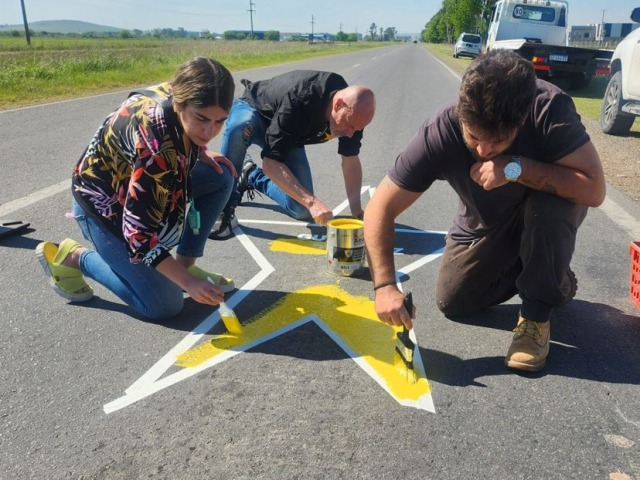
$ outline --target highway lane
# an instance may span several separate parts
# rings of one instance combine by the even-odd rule
[[[4,313],[0,349],[0,478],[315,478],[605,478],[616,470],[640,478],[640,411],[637,407],[640,333],[638,310],[628,299],[629,237],[640,218],[638,206],[613,189],[607,193],[624,222],[604,210],[593,208],[580,232],[573,266],[580,280],[577,300],[555,313],[550,362],[543,374],[517,375],[505,369],[502,362],[517,315],[516,299],[462,324],[448,321],[436,310],[433,297],[438,258],[410,271],[404,278],[403,289],[412,291],[419,311],[416,328],[436,414],[401,406],[370,377],[316,324],[310,322],[193,376],[171,358],[181,344],[203,345],[211,336],[195,328],[211,318],[212,309],[188,302],[182,315],[159,325],[135,318],[119,300],[98,285],[95,299],[84,305],[70,305],[50,291],[32,251],[39,241],[81,236],[74,222],[65,218],[70,194],[63,189],[74,163],[104,116],[122,101],[127,92],[110,94],[0,113],[0,142],[3,146],[0,217],[27,220],[34,227],[27,235],[0,242],[0,308]],[[363,140],[364,184],[375,188],[402,147],[428,115],[457,94],[458,78],[418,45],[409,44],[235,73],[236,80],[266,78],[294,68],[329,69],[374,89],[378,99],[377,113]],[[254,318],[288,294],[319,285],[337,285],[350,295],[372,297],[369,277],[340,279],[326,271],[323,256],[272,252],[272,241],[317,232],[274,211],[268,200],[259,197],[237,209],[245,237],[210,243],[201,264],[234,277],[237,285],[246,287],[234,297],[240,319]],[[438,183],[399,218],[399,227],[427,230],[424,234],[398,233],[397,267],[405,269],[436,251],[456,209],[456,199],[448,186]],[[308,148],[318,196],[337,208],[345,201],[335,142]],[[137,396],[131,404],[113,404],[120,399]]]

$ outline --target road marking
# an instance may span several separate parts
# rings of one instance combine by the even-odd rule
[[[0,218],[5,217],[21,209],[46,199],[67,190],[71,193],[71,178],[32,193],[28,195],[0,205]]]
[[[417,375],[417,382],[407,382],[406,371],[400,371],[394,363],[395,329],[379,321],[373,309],[373,302],[365,297],[355,297],[333,285],[321,285],[300,290],[289,295],[275,306],[243,325],[243,335],[239,337],[226,334],[215,336],[209,341],[173,357],[175,363],[170,366],[183,368],[142,388],[127,391],[126,395],[103,406],[105,413],[109,414],[132,404],[148,396],[263,343],[310,322],[314,322],[321,328],[368,374],[401,405],[436,413],[418,346],[414,358],[414,369]]]
[[[601,206],[599,207],[605,214],[609,218],[622,229],[628,233],[632,240],[640,240],[640,222],[639,222],[608,196],[607,196]]]
[[[422,367],[416,382],[407,382],[407,367],[398,368],[394,363],[395,339],[400,328],[394,328],[378,320],[373,301],[363,296],[353,296],[335,285],[319,285],[305,288],[289,294],[276,304],[243,324],[243,336],[220,335],[178,356],[175,366],[186,368],[196,368],[207,362],[221,363],[214,358],[224,354],[224,359],[231,358],[226,352],[232,351],[239,353],[248,349],[245,345],[253,346],[264,342],[263,338],[275,338],[274,332],[286,332],[290,324],[301,325],[301,320],[313,321],[318,325],[385,390],[402,405],[433,411],[430,388]],[[418,348],[413,358],[416,363],[420,353]]]
[[[219,323],[220,319],[217,309],[213,314],[205,319],[191,332],[130,387],[125,391],[128,395],[140,390],[149,391],[163,374],[173,365],[176,356],[195,345],[202,337]],[[275,270],[249,238],[244,234],[240,228],[236,227],[234,231],[235,236],[259,266],[259,272],[238,290],[225,302],[231,308],[235,308],[252,290],[256,288]]]
[[[416,372],[423,380],[415,386],[404,389],[393,373],[406,380],[406,372],[389,371],[383,359],[395,350],[378,340],[368,347],[366,342],[362,345],[352,339],[363,334],[346,331],[347,341],[342,337],[340,321],[345,316],[361,315],[361,301],[353,300],[359,307],[354,310],[350,298],[357,298],[341,292],[327,295],[328,291],[314,294],[319,298],[323,293],[329,304],[337,297],[343,305],[332,313],[330,308],[321,309],[322,319],[307,306],[296,307],[294,316],[281,316],[274,322],[276,331],[268,331],[262,326],[263,337],[256,338],[256,334],[246,343],[226,350],[200,364],[165,375],[170,370],[175,370],[176,359],[200,342],[208,332],[221,323],[218,310],[203,321],[126,390],[123,396],[103,406],[103,410],[108,414],[124,408],[177,383],[240,353],[311,321],[319,326],[381,386],[402,405],[435,412],[419,349],[414,359]],[[251,291],[258,286],[275,270],[240,227],[235,227],[234,232],[236,237],[260,267],[260,271],[226,302],[231,308],[235,308]],[[398,279],[435,259],[442,253],[441,249],[427,255],[428,259],[420,258],[396,272]],[[371,310],[368,317],[363,317],[362,322],[368,326],[374,321],[392,330],[377,319],[374,312],[371,318]],[[253,323],[249,322],[244,331],[250,329]],[[385,335],[393,337],[393,331],[388,331]],[[382,344],[384,352],[378,352]],[[418,230],[409,233],[423,233]],[[367,348],[373,349],[373,356]],[[265,326],[272,322],[263,322]]]

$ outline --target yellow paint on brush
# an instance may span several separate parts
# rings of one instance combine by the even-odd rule
[[[302,255],[326,255],[326,246],[324,242],[309,240],[289,238],[285,239],[277,239],[270,243],[270,247],[271,251]]]
[[[239,337],[227,335],[220,335],[186,352],[178,357],[176,365],[182,367],[195,367],[228,349],[252,342],[302,318],[310,313],[314,313],[363,360],[382,378],[391,394],[399,400],[416,400],[430,392],[428,381],[419,373],[415,381],[407,381],[410,376],[404,366],[398,367],[395,361],[395,341],[397,333],[401,329],[389,326],[379,321],[375,313],[373,301],[363,296],[353,296],[334,285],[321,285],[302,289],[288,295],[270,308],[262,312],[243,325],[243,335]]]

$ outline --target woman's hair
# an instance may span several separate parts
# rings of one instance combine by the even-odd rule
[[[172,82],[173,104],[182,109],[188,105],[199,108],[213,106],[218,106],[229,113],[233,101],[235,86],[231,73],[222,64],[215,60],[203,57],[196,57],[180,66]]]
[[[535,72],[531,63],[516,53],[506,50],[492,50],[482,55],[472,62],[463,75],[457,110],[462,123],[481,132],[494,134],[498,137],[507,135],[521,127],[533,104],[537,91]]]

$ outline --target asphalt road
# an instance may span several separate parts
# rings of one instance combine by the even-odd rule
[[[458,204],[448,185],[437,184],[398,219],[396,267],[404,269],[403,288],[413,293],[418,312],[415,329],[436,413],[400,405],[316,323],[308,322],[220,363],[193,368],[176,365],[176,353],[205,345],[219,332],[214,309],[188,301],[181,316],[160,325],[137,318],[111,293],[95,284],[96,298],[85,304],[68,304],[51,290],[33,253],[39,241],[81,237],[75,222],[64,217],[70,202],[68,183],[73,165],[101,121],[127,94],[123,92],[0,113],[1,166],[0,221],[15,219],[32,223],[26,235],[0,240],[0,309],[3,313],[0,340],[0,479],[233,478],[359,478],[606,479],[613,472],[640,479],[640,311],[629,299],[629,241],[640,240],[640,207],[611,187],[604,208],[591,210],[579,234],[573,267],[580,281],[576,300],[554,314],[550,360],[544,373],[516,375],[502,365],[519,309],[515,299],[462,323],[446,320],[434,306],[434,286],[438,265],[437,252]],[[364,186],[375,187],[419,124],[441,105],[455,97],[460,79],[418,45],[409,44],[236,73],[235,78],[263,79],[294,68],[333,70],[351,82],[369,85],[378,94],[377,116],[364,134]],[[273,251],[273,241],[324,232],[284,216],[266,199],[259,197],[237,209],[243,235],[223,242],[210,241],[200,265],[233,276],[240,290],[228,299],[242,320],[256,318],[292,293],[317,286],[336,286],[351,296],[373,297],[369,277],[341,278],[327,271],[324,256]],[[317,195],[339,211],[345,199],[335,141],[308,148]]]

